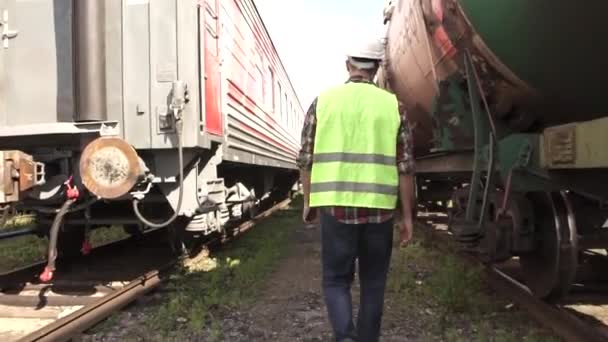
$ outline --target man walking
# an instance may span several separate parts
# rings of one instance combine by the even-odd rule
[[[394,215],[398,200],[401,204],[401,216],[399,222],[402,245],[412,238],[413,166],[412,148],[408,124],[395,96],[375,85],[373,80],[383,57],[384,47],[380,41],[374,41],[348,55],[346,66],[350,76],[347,83],[324,92],[314,100],[306,115],[302,136],[302,147],[298,159],[304,193],[304,221],[309,223],[320,219],[322,244],[323,291],[329,317],[337,341],[350,341],[373,342],[379,339],[385,288],[392,248]],[[350,288],[354,277],[355,261],[357,259],[361,291],[360,306],[356,327],[353,321]]]

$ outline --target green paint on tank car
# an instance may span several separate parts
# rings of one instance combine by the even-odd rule
[[[459,0],[464,12],[479,35],[496,56],[521,79],[543,95],[545,108],[555,113],[541,113],[547,121],[553,121],[550,116],[567,115],[571,120],[558,120],[563,121],[575,121],[608,114],[608,104],[605,93],[608,76],[606,69],[608,26],[604,22],[608,7],[608,2],[603,0],[593,0],[581,2],[566,0],[539,0],[535,1],[523,0]],[[558,113],[561,109],[569,113]]]

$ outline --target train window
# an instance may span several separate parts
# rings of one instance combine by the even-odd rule
[[[282,108],[282,95],[281,97],[282,91],[281,83],[277,82],[277,92],[278,96],[277,97],[277,101],[275,109],[275,115],[280,116]]]
[[[275,82],[275,78],[273,70],[269,67],[268,66],[269,78],[268,82],[268,87],[270,94],[267,104],[269,109],[270,108],[276,112],[276,99],[274,86]]]
[[[262,103],[266,103],[267,94],[266,93],[264,76],[261,69],[257,66],[256,68],[258,75],[258,79],[257,81],[259,86],[257,87],[258,91],[256,101],[260,101],[258,103],[260,106]]]
[[[288,107],[288,102],[287,95],[285,92],[284,97],[283,112],[283,116],[284,116],[286,120],[286,124],[288,125],[288,115],[287,111]]]
[[[289,128],[293,128],[294,124],[293,107],[293,105],[291,101],[289,103],[289,109],[288,114],[290,117],[290,123]]]

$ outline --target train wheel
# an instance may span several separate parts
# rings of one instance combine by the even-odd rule
[[[178,217],[175,221],[166,228],[166,240],[173,253],[178,256],[187,255],[188,251],[186,245],[186,239],[187,237],[185,229],[187,225],[188,221],[182,217]]]
[[[452,231],[453,224],[459,220],[464,219],[466,212],[467,201],[469,193],[469,189],[468,186],[454,191],[450,200],[451,202],[451,207],[448,211],[448,231]]]
[[[525,283],[536,297],[545,299],[558,298],[566,294],[575,278],[578,265],[578,248],[577,243],[578,239],[576,225],[569,200],[565,193],[530,193],[528,196],[534,207],[536,221],[535,225],[536,245],[534,252],[524,254],[519,257]]]

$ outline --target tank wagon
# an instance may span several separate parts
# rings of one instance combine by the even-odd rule
[[[0,0],[0,170],[0,203],[7,214],[12,209],[34,212],[38,216],[36,232],[51,236],[50,258],[57,242],[63,253],[78,252],[86,239],[87,230],[114,224],[124,225],[129,232],[136,233],[143,229],[167,226],[204,235],[222,232],[227,222],[250,216],[261,206],[287,195],[297,178],[295,162],[303,111],[270,37],[252,0],[82,0],[30,1]]]
[[[406,106],[413,130],[417,170],[417,197],[420,205],[428,210],[449,209],[449,226],[454,238],[471,250],[479,253],[489,262],[499,262],[515,257],[519,259],[527,285],[538,297],[551,298],[565,295],[576,280],[584,250],[608,248],[608,236],[606,232],[608,189],[608,103],[604,94],[608,78],[605,68],[608,47],[597,42],[608,35],[608,27],[602,24],[608,5],[605,1],[588,1],[583,4],[571,1],[481,0],[390,0],[385,10],[385,21],[388,25],[386,50],[387,62],[382,66],[381,80]]]

